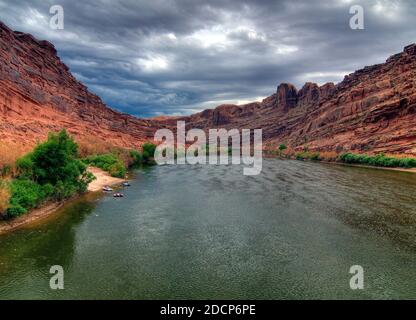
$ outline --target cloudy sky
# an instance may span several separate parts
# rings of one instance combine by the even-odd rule
[[[0,19],[12,29],[31,33],[38,38],[51,41],[56,47],[61,58],[70,68],[74,75],[112,107],[142,117],[187,114],[224,103],[242,103],[261,99],[274,93],[279,82],[290,82],[299,87],[307,81],[322,83],[329,81],[340,82],[344,75],[364,66],[382,62],[390,55],[401,51],[404,46],[416,41],[416,0],[404,0],[298,0],[279,1],[275,0],[231,0],[225,1],[171,0],[86,0],[82,1],[66,0],[0,0]],[[360,4],[364,8],[365,30],[350,30],[350,6]],[[64,30],[53,30],[49,27],[50,7],[57,4],[64,8]]]

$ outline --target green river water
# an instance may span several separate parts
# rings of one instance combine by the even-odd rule
[[[265,159],[261,175],[244,177],[241,166],[157,166],[136,171],[130,187],[124,190],[125,198],[117,199],[101,194],[89,194],[71,203],[48,219],[0,237],[0,299],[279,299],[309,299],[416,298],[416,175],[408,173],[294,161]],[[49,286],[49,267],[60,264],[64,270],[65,290],[51,290]],[[351,265],[361,265],[364,269],[364,290],[350,290]]]

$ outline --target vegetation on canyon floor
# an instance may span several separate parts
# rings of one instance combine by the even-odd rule
[[[319,161],[322,159],[319,152],[315,152],[303,151],[304,152],[299,152],[295,154],[295,158],[298,160],[306,160]]]
[[[78,159],[78,146],[70,136],[64,131],[57,133],[50,133],[46,142],[37,145],[33,151],[20,158],[16,162],[16,169],[17,175],[8,184],[9,191],[10,195],[9,202],[5,211],[6,218],[12,218],[25,213],[29,210],[38,206],[45,201],[59,201],[70,197],[77,193],[81,193],[86,191],[89,183],[94,179],[93,175],[87,172],[87,167],[83,162]]]
[[[400,158],[387,156],[383,153],[372,156],[363,154],[344,153],[339,158],[341,162],[352,164],[358,164],[374,166],[380,167],[403,168],[412,168],[416,167],[416,158]]]
[[[352,153],[352,152],[345,153],[327,152],[309,151],[307,147],[302,151],[296,152],[292,149],[286,147],[286,146],[282,144],[276,149],[270,150],[266,150],[265,153],[271,155],[278,156],[282,158],[301,160],[337,162],[341,163],[362,165],[378,167],[393,168],[403,168],[408,169],[416,167],[416,158],[397,155],[386,155],[383,153],[373,155]]]
[[[128,167],[135,167],[139,166],[143,164],[153,164],[153,157],[156,147],[153,143],[144,143],[142,147],[142,152],[135,150],[131,150],[129,153],[129,158],[127,164],[123,162],[122,158],[117,153],[95,154],[87,157],[81,160],[86,164],[97,167],[109,173],[112,177],[123,178],[125,177],[128,169]]]
[[[347,153],[340,154],[335,157],[331,156],[329,158],[327,154],[322,155],[320,152],[315,152],[303,151],[295,154],[295,158],[298,160],[327,161],[332,161],[349,164],[354,164],[370,166],[378,167],[393,168],[404,168],[408,169],[416,167],[416,158],[403,157],[393,156],[387,156],[383,153],[381,153],[374,155]]]
[[[108,172],[111,176],[120,178],[124,178],[126,174],[127,169],[124,163],[114,154],[110,153],[106,154],[98,155],[93,155],[86,158],[82,160],[85,164],[100,168],[103,170]]]
[[[96,178],[87,170],[89,164],[101,168],[116,177],[125,178],[128,166],[133,165],[150,164],[155,147],[153,144],[148,143],[143,146],[143,153],[132,149],[130,152],[124,151],[124,156],[127,152],[130,158],[124,163],[122,155],[118,152],[103,154],[97,154],[81,159],[78,151],[79,146],[68,134],[64,129],[58,133],[50,133],[46,142],[37,145],[33,151],[18,159],[12,169],[4,170],[3,174],[12,172],[8,179],[3,177],[0,181],[0,214],[4,218],[9,219],[26,213],[31,209],[38,207],[49,201],[61,201],[77,194],[81,194],[87,191],[88,184]]]

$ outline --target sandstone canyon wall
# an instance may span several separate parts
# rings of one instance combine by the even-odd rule
[[[386,63],[364,68],[349,75],[339,84],[328,83],[322,86],[308,82],[299,90],[290,84],[280,84],[275,93],[262,101],[239,106],[235,105],[224,105],[186,117],[178,118],[141,119],[109,109],[96,95],[89,92],[87,88],[73,77],[68,68],[59,58],[53,45],[46,41],[40,41],[28,34],[13,31],[0,22],[0,143],[31,148],[36,142],[45,139],[48,132],[65,128],[79,140],[91,139],[126,148],[138,148],[145,141],[152,140],[155,130],[162,127],[175,127],[177,119],[186,120],[188,128],[262,128],[266,143],[284,143],[298,149],[307,147],[311,150],[330,151],[380,152],[416,154],[416,45],[407,46],[404,51],[389,58]]]
[[[0,141],[6,142],[10,145],[33,147],[36,142],[44,140],[50,131],[56,131],[65,128],[79,140],[88,139],[92,143],[100,141],[122,147],[139,147],[144,141],[152,139],[155,128],[159,127],[159,123],[148,120],[138,119],[132,116],[115,111],[107,107],[99,97],[89,92],[85,86],[74,78],[65,64],[61,62],[53,45],[46,41],[40,41],[28,34],[13,31],[0,22]]]
[[[306,147],[310,150],[325,151],[338,151],[401,153],[416,155],[416,44],[405,47],[404,51],[389,58],[385,63],[363,68],[347,76],[338,84],[328,83],[322,86],[312,83],[306,83],[299,91],[291,84],[279,84],[276,93],[260,102],[240,106],[234,105],[222,105],[213,110],[207,110],[191,116],[187,120],[194,127],[205,128],[214,127],[237,128],[262,128],[265,142],[284,143],[301,150]]]

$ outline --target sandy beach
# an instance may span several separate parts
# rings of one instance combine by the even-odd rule
[[[111,186],[122,183],[122,182],[126,180],[119,178],[111,177],[108,173],[98,168],[93,167],[89,167],[88,170],[89,172],[93,173],[96,178],[95,180],[90,183],[88,187],[88,191],[92,192],[99,191],[105,186]]]
[[[0,235],[8,232],[23,226],[42,219],[48,217],[66,204],[73,199],[70,199],[65,201],[59,202],[48,203],[42,207],[32,210],[26,214],[9,221],[0,221]],[[89,172],[93,173],[96,179],[88,185],[88,192],[96,192],[101,190],[105,186],[113,186],[121,183],[126,180],[118,178],[112,177],[106,172],[98,168],[93,167],[89,167],[88,170]]]

